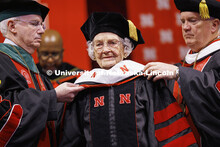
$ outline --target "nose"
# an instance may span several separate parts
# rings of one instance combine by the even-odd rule
[[[105,43],[103,47],[103,52],[106,53],[111,51],[111,50],[107,43]]]
[[[38,33],[42,34],[45,33],[45,27],[42,25],[37,26],[39,27],[38,32]]]
[[[50,55],[47,60],[48,63],[53,63],[54,61],[52,57]]]
[[[190,24],[188,22],[184,22],[186,23],[182,24],[182,29],[185,30],[185,31],[190,29]]]

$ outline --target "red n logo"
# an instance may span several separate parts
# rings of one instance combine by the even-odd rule
[[[119,68],[123,71],[124,74],[129,71],[127,67],[124,65],[122,65],[124,66]]]
[[[124,94],[120,94],[120,100],[119,104],[124,104],[126,102],[128,104],[132,103],[131,102],[130,98],[131,94],[129,93],[125,95]]]
[[[101,98],[95,97],[94,100],[95,102],[94,107],[104,106],[104,96],[99,97]]]
[[[91,78],[95,78],[96,76],[96,72],[94,72],[91,77]]]

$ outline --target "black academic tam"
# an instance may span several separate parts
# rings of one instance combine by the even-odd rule
[[[49,11],[49,7],[48,9],[47,7],[42,5],[35,1],[29,0],[1,0],[0,5],[0,23],[3,20],[14,17],[25,15],[34,14],[39,15],[42,17],[43,21],[47,15]]]
[[[200,13],[199,7],[201,2],[201,0],[174,0],[176,7],[176,8],[182,12],[187,11],[197,12]],[[208,8],[209,14],[212,17],[220,19],[220,2],[219,2],[215,0],[207,0],[205,1]]]

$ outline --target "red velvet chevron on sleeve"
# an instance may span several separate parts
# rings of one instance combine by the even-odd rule
[[[4,105],[7,105],[9,109],[5,112],[6,113],[0,116],[2,116],[0,120],[1,121],[0,140],[0,146],[6,146],[17,129],[21,121],[23,113],[23,111],[22,107],[18,104],[16,104],[11,107],[11,105],[10,101],[6,100],[2,100],[1,103],[0,107],[4,107]],[[11,112],[10,113],[10,114],[7,113]]]
[[[176,147],[176,146],[180,147],[184,147],[196,144],[196,141],[193,135],[189,125],[185,117],[184,117],[181,109],[177,103],[178,102],[173,102],[165,108],[159,111],[154,112],[154,122],[156,127],[155,134],[155,135],[161,146],[172,147]]]

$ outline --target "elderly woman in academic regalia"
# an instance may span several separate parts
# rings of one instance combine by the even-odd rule
[[[100,67],[92,70],[83,74],[76,82],[82,86],[87,87],[87,89],[78,94],[74,102],[68,105],[65,118],[63,137],[61,142],[61,146],[92,147],[152,147],[173,144],[183,144],[182,140],[186,146],[195,144],[195,140],[193,135],[185,118],[182,114],[181,110],[167,87],[160,80],[156,83],[149,81],[143,76],[140,73],[144,66],[136,62],[129,60],[124,60],[138,44],[144,43],[141,33],[130,20],[126,20],[121,14],[108,12],[98,12],[92,14],[84,24],[81,29],[87,41],[88,47],[88,52],[91,59],[97,62]]]

